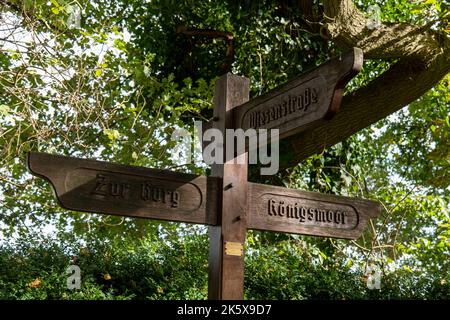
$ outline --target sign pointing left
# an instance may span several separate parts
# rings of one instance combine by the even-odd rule
[[[200,176],[176,172],[115,164],[99,161],[59,156],[36,152],[29,152],[28,157],[28,167],[32,173],[45,179],[51,183],[61,206],[70,210],[165,220],[214,225],[216,224],[216,216],[215,212],[217,195],[217,180]]]

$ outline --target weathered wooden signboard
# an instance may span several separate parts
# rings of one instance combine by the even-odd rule
[[[210,242],[208,298],[213,299],[243,299],[244,247],[246,229],[252,229],[351,239],[359,237],[368,221],[380,214],[380,207],[377,202],[290,189],[247,182],[247,153],[237,154],[232,159],[224,159],[224,163],[213,165],[211,177],[206,177],[170,171],[128,166],[99,161],[57,156],[31,151],[28,156],[28,167],[32,173],[49,181],[53,187],[57,198],[62,207],[72,210],[135,217],[203,224],[208,225]],[[338,110],[343,87],[362,66],[362,52],[356,48],[340,58],[333,60],[265,95],[248,102],[249,85],[248,79],[228,74],[220,78],[216,84],[214,118],[213,127],[224,133],[226,129],[279,128],[282,138],[293,134],[332,116]],[[245,161],[234,161],[243,157]]]
[[[209,208],[216,208],[218,180],[199,176],[171,171],[113,164],[106,162],[58,156],[35,152],[30,152],[28,156],[28,167],[32,173],[49,181],[52,185],[59,203],[62,207],[70,210],[166,220],[205,224],[216,224],[216,216],[207,207],[207,192],[211,193],[208,202]],[[206,186],[210,180],[210,187]]]
[[[363,55],[361,49],[355,48],[340,57],[333,59],[309,72],[294,79],[234,109],[234,122],[236,128],[249,129],[279,129],[280,139],[296,134],[334,116],[338,111],[341,103],[344,86],[362,69]]]
[[[254,229],[329,237],[355,239],[359,237],[368,221],[378,215],[381,209],[378,202],[361,199],[331,195],[252,183],[249,183],[249,200],[251,204],[248,208],[248,229]]]

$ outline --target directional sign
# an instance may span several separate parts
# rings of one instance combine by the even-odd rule
[[[126,216],[212,225],[219,225],[216,212],[222,195],[219,190],[223,183],[221,178],[199,176],[163,170],[113,164],[107,162],[52,155],[38,152],[30,152],[28,156],[28,166],[32,173],[49,181],[52,185],[61,207],[72,210]],[[244,228],[329,237],[355,239],[360,236],[369,219],[378,216],[380,212],[380,203],[362,199],[337,196],[253,183],[248,183],[247,192],[247,224]]]
[[[379,215],[381,208],[378,202],[355,198],[351,198],[297,190],[253,183],[249,183],[248,229],[254,229],[319,236],[354,239],[359,237],[370,218],[374,218]]]
[[[244,279],[244,246],[246,229],[252,229],[330,237],[354,239],[360,236],[369,220],[380,214],[380,203],[367,200],[335,196],[252,183],[247,182],[247,153],[237,154],[222,164],[215,164],[212,168],[212,178],[175,172],[114,164],[106,162],[57,156],[32,151],[28,156],[28,167],[32,173],[50,182],[62,207],[72,210],[117,215],[205,224],[209,225],[209,237],[210,241],[208,295],[210,299],[242,299]],[[342,88],[362,67],[362,51],[355,48],[351,52],[331,61],[275,90],[250,102],[242,104],[248,97],[248,79],[230,74],[223,75],[216,84],[213,128],[223,133],[228,129],[241,128],[245,130],[252,128],[279,129],[281,137],[291,135],[332,116],[338,109],[342,95]],[[227,151],[225,139],[223,147]]]
[[[331,60],[309,72],[298,77],[283,85],[240,106],[234,110],[234,127],[244,129],[279,129],[280,139],[287,137],[305,130],[324,120],[329,119],[337,112],[341,104],[343,89],[350,79],[354,77],[362,68],[363,58],[362,50],[354,47],[351,51]]]
[[[160,170],[114,164],[106,162],[51,155],[43,153],[31,152],[28,156],[28,167],[32,173],[47,180],[52,184],[58,200],[62,207],[71,210],[156,219],[216,225],[215,207],[216,208],[218,180],[216,179],[164,170]]]

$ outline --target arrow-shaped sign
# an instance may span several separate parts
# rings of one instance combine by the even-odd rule
[[[352,50],[323,64],[309,72],[298,77],[234,109],[234,127],[244,129],[279,129],[280,139],[296,134],[318,124],[320,121],[329,119],[334,116],[339,109],[341,103],[344,86],[361,70],[363,62],[363,51],[357,47]]]
[[[52,184],[61,207],[72,210],[126,216],[212,225],[217,225],[217,206],[223,193],[219,190],[220,179],[193,175],[164,170],[160,170],[114,164],[100,161],[58,156],[43,153],[31,152],[28,156],[28,165],[31,172],[47,180]],[[252,229],[330,237],[355,239],[359,237],[370,218],[374,218],[380,214],[380,203],[372,201],[298,190],[253,183],[248,183],[247,220],[246,228]]]
[[[58,156],[30,151],[28,155],[28,167],[32,173],[49,181],[52,185],[61,206],[66,209],[79,211],[175,221],[205,224],[216,224],[215,207],[218,196],[214,194],[217,190],[217,179],[209,179],[205,177],[165,170],[161,170],[115,164],[100,161]]]
[[[378,216],[381,209],[379,202],[362,199],[337,196],[259,184],[249,183],[248,217],[247,228],[254,229],[319,236],[341,238],[355,239],[360,236],[369,220]]]

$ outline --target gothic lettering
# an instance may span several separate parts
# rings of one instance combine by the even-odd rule
[[[338,210],[323,209],[309,206],[305,206],[293,201],[287,202],[283,200],[277,201],[273,198],[268,201],[268,214],[271,216],[275,216],[282,217],[286,219],[298,220],[301,224],[306,222],[313,223],[343,225],[347,224],[346,218],[348,214],[347,212]]]
[[[180,198],[180,193],[177,191],[155,186],[150,183],[143,183],[141,186],[141,199],[145,201],[150,201],[156,203],[162,203],[167,205],[172,208],[176,208],[179,206]]]
[[[253,111],[248,114],[248,119],[249,127],[257,129],[258,128],[270,124],[270,122],[283,118],[295,113],[306,113],[312,104],[318,104],[318,94],[316,88],[306,88],[301,94],[295,95],[289,95],[279,102],[267,109]]]

